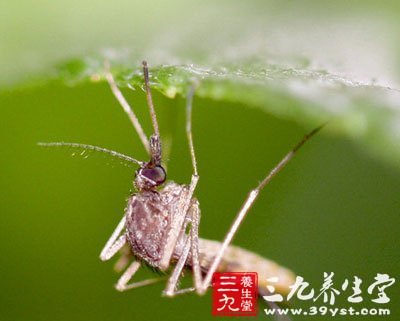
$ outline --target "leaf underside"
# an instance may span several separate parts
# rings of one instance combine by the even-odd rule
[[[252,63],[219,65],[211,67],[191,64],[150,66],[151,86],[168,97],[185,96],[190,85],[195,83],[197,87],[196,96],[214,100],[239,103],[245,106],[256,108],[281,118],[294,121],[308,128],[315,127],[324,122],[329,122],[325,132],[336,135],[346,136],[367,148],[375,154],[400,166],[400,108],[398,104],[400,100],[400,92],[398,88],[385,87],[377,84],[360,82],[321,70],[313,69],[303,62],[294,67],[276,63],[256,62],[253,58]],[[53,73],[52,80],[60,80],[71,86],[84,82],[97,82],[104,81],[104,62],[106,58],[111,63],[111,70],[119,86],[144,88],[140,60],[128,56],[121,59],[111,59],[103,54],[69,61],[57,67]]]

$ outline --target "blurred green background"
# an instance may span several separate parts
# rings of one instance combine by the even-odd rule
[[[253,58],[288,66],[306,66],[303,70],[317,68],[354,80],[391,88],[398,92],[400,68],[398,56],[399,2],[337,2],[331,4],[309,1],[299,3],[267,1],[221,2],[201,1],[137,2],[111,1],[26,1],[1,3],[0,82],[0,140],[2,145],[0,187],[0,320],[211,320],[211,296],[188,295],[171,299],[161,298],[162,284],[118,294],[113,287],[118,277],[113,271],[111,262],[101,263],[98,254],[121,217],[132,188],[133,170],[119,165],[117,161],[93,155],[86,159],[70,157],[68,151],[42,149],[36,146],[37,141],[71,141],[103,146],[146,160],[145,153],[128,121],[104,82],[72,84],[51,67],[58,62],[110,48],[114,59],[128,51],[133,53],[136,70],[143,57],[153,66],[195,63],[207,67],[226,64],[247,66]],[[338,285],[356,275],[364,280],[362,307],[375,307],[365,289],[377,273],[386,273],[398,279],[400,268],[398,230],[400,219],[398,150],[399,101],[396,95],[377,96],[364,120],[363,107],[356,105],[358,118],[349,119],[343,114],[306,145],[288,166],[264,191],[233,242],[277,261],[301,275],[317,289],[322,285],[323,272],[334,272]],[[328,120],[326,109],[335,117],[348,100],[336,100],[330,105],[324,105],[324,95],[310,117],[305,112],[296,117],[304,104],[299,97],[286,100],[287,113],[279,113],[279,106],[268,101],[265,108],[251,108],[239,99],[232,99],[204,94],[194,100],[193,133],[201,177],[197,192],[202,212],[201,237],[221,240],[248,192],[304,134],[317,125],[318,113]],[[191,168],[184,128],[184,99],[179,95],[172,99],[154,91],[163,139],[172,142],[168,165],[168,177],[179,183],[190,182]],[[391,308],[391,316],[340,317],[344,320],[397,320],[400,313],[400,296],[398,280],[387,292],[392,301],[383,307]],[[124,93],[135,108],[148,134],[151,129],[143,92],[124,89]],[[385,119],[364,136],[359,133],[360,118],[370,124],[371,119]],[[260,300],[258,320],[268,319],[261,311],[267,306]],[[335,307],[349,306],[342,294]],[[293,306],[309,307],[313,303],[294,301]],[[307,95],[317,96],[324,92],[317,87]],[[313,320],[329,320],[328,316],[316,316]],[[325,80],[311,78],[308,82],[317,83]],[[336,91],[353,90],[342,85]],[[139,277],[144,278],[152,273],[146,270]],[[381,117],[389,111],[391,118]],[[309,320],[303,316],[293,320]]]

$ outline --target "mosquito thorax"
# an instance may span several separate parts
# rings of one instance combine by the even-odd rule
[[[135,181],[135,185],[138,190],[149,190],[159,186],[163,184],[166,180],[166,172],[161,165],[152,165],[150,162],[143,167],[139,168],[136,173]]]

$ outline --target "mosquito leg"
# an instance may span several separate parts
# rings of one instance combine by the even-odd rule
[[[201,291],[202,279],[199,258],[199,233],[200,211],[197,199],[191,208],[191,214],[192,220],[190,233],[191,243],[192,267],[194,279],[194,286],[197,291]]]
[[[192,258],[192,267],[194,278],[194,287],[184,289],[176,290],[173,294],[174,296],[190,292],[197,291],[201,291],[202,279],[200,266],[199,259],[199,233],[198,231],[200,219],[200,212],[199,205],[196,199],[192,204],[190,210],[191,218],[190,241],[191,246],[190,251]],[[176,285],[177,279],[175,283]]]
[[[172,220],[171,225],[171,229],[167,238],[160,264],[159,268],[162,270],[166,270],[168,268],[172,255],[177,243],[179,236],[184,228],[185,220],[188,214],[188,211],[191,205],[194,192],[198,182],[198,176],[192,174],[192,179],[187,191],[183,197],[179,201],[177,205],[177,210]]]
[[[194,176],[198,176],[197,164],[194,147],[192,133],[192,110],[193,100],[195,89],[195,85],[193,84],[190,88],[189,92],[186,99],[186,131],[191,157],[193,169]]]
[[[220,263],[225,251],[231,242],[238,229],[242,222],[254,203],[258,196],[260,191],[268,184],[271,180],[293,157],[299,149],[303,146],[305,142],[318,132],[324,125],[322,125],[312,131],[308,134],[279,162],[275,168],[273,168],[257,187],[250,192],[227,234],[218,253],[211,264],[202,284],[201,288],[198,290],[199,294],[204,294],[206,290],[210,284],[212,279],[213,274],[217,269]]]
[[[122,275],[115,286],[115,288],[119,291],[125,291],[134,288],[136,288],[148,285],[164,280],[164,278],[163,277],[157,278],[153,278],[129,284],[128,283],[132,278],[139,268],[140,267],[140,263],[136,261],[135,261],[131,263],[131,264]]]
[[[180,277],[183,269],[186,263],[191,246],[191,240],[189,237],[186,242],[185,246],[179,259],[175,267],[173,272],[169,278],[167,285],[164,291],[163,290],[163,295],[171,297],[175,295],[176,291],[177,284]]]
[[[125,222],[126,220],[125,215],[124,215],[104,247],[101,252],[100,257],[101,260],[104,261],[108,260],[112,257],[123,247],[126,242],[126,235],[124,234],[120,236],[121,232],[125,226]]]
[[[193,291],[195,289],[193,288],[177,290],[177,284],[181,275],[182,271],[186,263],[190,252],[193,256],[193,249],[197,249],[196,258],[197,262],[197,266],[194,270],[195,277],[197,276],[195,284],[201,284],[201,275],[200,266],[198,260],[198,229],[199,217],[200,213],[198,201],[197,200],[193,200],[186,219],[184,226],[182,230],[184,234],[187,226],[189,222],[191,223],[189,235],[188,236],[184,248],[171,276],[170,277],[166,288],[163,293],[164,295],[169,296],[173,296]],[[193,245],[193,241],[197,242],[195,247]]]
[[[199,259],[199,252],[198,243],[200,215],[199,203],[195,200],[190,209],[191,219],[190,241],[191,245],[192,262],[192,266],[194,278],[194,288],[183,289],[176,292],[176,294],[181,294],[193,291],[195,288],[199,293],[201,290],[202,280]],[[195,84],[192,84],[189,90],[186,100],[186,131],[189,147],[192,163],[193,169],[192,182],[193,179],[197,182],[199,178],[198,174],[197,163],[194,147],[192,132],[192,113],[193,99],[195,91]]]
[[[121,255],[114,265],[114,269],[117,273],[121,273],[124,269],[125,270],[129,263],[133,257],[133,255],[130,248],[128,243],[126,243],[125,246],[122,247],[120,251],[119,251]]]
[[[180,232],[185,218],[191,205],[193,195],[199,179],[195,154],[193,144],[192,134],[191,127],[191,116],[192,104],[194,92],[194,86],[192,86],[189,93],[187,97],[186,111],[187,111],[186,125],[186,129],[192,160],[193,170],[194,172],[191,178],[191,182],[189,186],[189,190],[185,198],[183,198],[181,203],[178,207],[179,210],[172,224],[171,234],[168,238],[166,244],[164,252],[163,257],[160,264],[160,268],[165,270],[168,266]]]
[[[199,290],[201,286],[201,274],[199,261],[198,238],[198,229],[200,217],[200,212],[198,202],[192,200],[193,193],[199,179],[192,135],[192,106],[195,87],[196,86],[192,85],[186,100],[186,130],[193,167],[193,173],[190,188],[190,192],[188,198],[191,202],[191,206],[188,213],[190,215],[191,223],[191,228],[188,241],[175,269],[169,281],[166,289],[164,293],[169,296],[186,293],[195,290],[192,288],[176,291],[176,285],[188,256],[189,250],[191,250],[192,256],[192,262],[194,277],[195,288]]]
[[[127,101],[118,87],[112,74],[110,68],[108,61],[105,61],[105,76],[108,83],[114,95],[122,107],[124,111],[128,116],[136,131],[143,145],[148,153],[150,152],[149,142],[137,117],[133,110],[130,106]]]
[[[189,237],[190,241],[186,244],[185,250],[178,262],[179,268],[175,269],[173,274],[170,279],[166,289],[165,294],[170,296],[190,292],[194,290],[201,291],[202,280],[199,260],[198,237],[198,229],[200,218],[200,213],[198,201],[193,201],[192,197],[199,178],[192,134],[192,112],[193,98],[195,90],[195,85],[193,84],[190,88],[186,101],[186,131],[191,157],[193,169],[193,173],[190,187],[191,187],[190,199],[192,203],[189,212],[191,220],[191,228]],[[191,288],[175,291],[180,274],[187,259],[187,255],[185,251],[189,251],[189,243],[192,256],[192,265],[194,277],[194,282],[195,288]]]

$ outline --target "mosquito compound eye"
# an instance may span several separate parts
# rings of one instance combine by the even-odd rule
[[[141,168],[138,174],[143,177],[155,183],[155,187],[156,186],[160,185],[165,182],[166,178],[166,173],[162,166],[156,166],[152,168]]]

